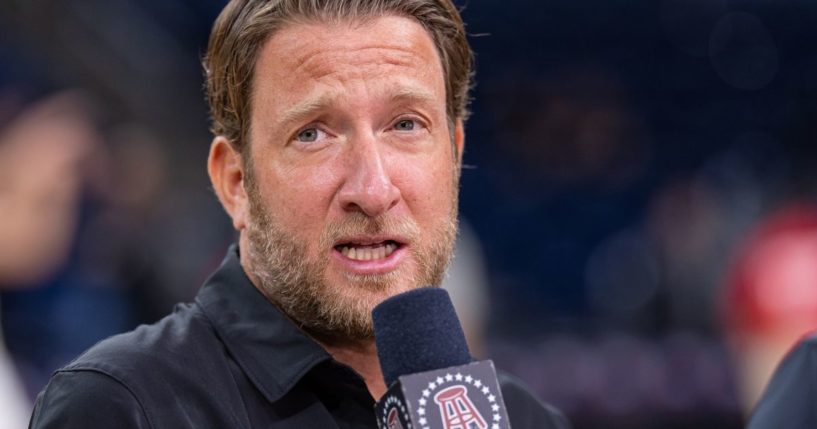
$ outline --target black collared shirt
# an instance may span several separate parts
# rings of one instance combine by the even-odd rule
[[[375,428],[374,402],[362,378],[350,368],[332,359],[327,352],[292,323],[254,287],[241,268],[237,252],[233,247],[222,265],[203,286],[193,303],[178,305],[174,312],[157,323],[102,341],[64,368],[57,371],[37,400],[29,428],[39,429],[140,428],[149,429],[313,428]],[[501,376],[502,390],[513,428],[567,428],[566,420],[557,412],[540,403],[517,383]]]

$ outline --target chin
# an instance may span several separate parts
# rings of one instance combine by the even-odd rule
[[[340,282],[327,282],[327,284],[334,285],[335,293],[348,302],[357,302],[366,301],[373,307],[391,296],[427,285],[422,285],[406,280],[416,278],[416,275],[404,274],[398,271],[393,271],[385,274],[370,274],[344,273]]]

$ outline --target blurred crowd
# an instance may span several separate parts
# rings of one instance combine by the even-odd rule
[[[817,92],[817,5],[807,0],[770,1],[676,0],[611,2],[602,0],[494,1],[460,2],[477,57],[477,84],[467,132],[461,201],[464,228],[448,282],[475,351],[525,379],[543,398],[566,411],[577,428],[739,428],[781,356],[804,334],[817,326]],[[157,320],[177,302],[189,300],[235,236],[209,187],[204,168],[210,138],[198,61],[222,0],[1,0],[0,5],[0,369],[0,429],[22,427],[32,400],[52,372],[103,337]]]

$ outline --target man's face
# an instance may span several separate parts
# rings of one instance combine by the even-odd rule
[[[250,205],[243,248],[246,267],[264,294],[312,334],[354,340],[372,338],[370,310],[388,296],[422,286],[439,285],[452,251],[456,228],[458,161],[451,139],[452,133],[446,114],[445,84],[440,59],[429,34],[417,22],[403,17],[389,16],[358,22],[292,24],[275,33],[262,48],[255,68],[249,155],[244,178]],[[462,134],[459,128],[455,140],[461,151]]]

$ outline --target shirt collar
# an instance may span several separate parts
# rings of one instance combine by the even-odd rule
[[[241,266],[237,247],[232,245],[219,269],[206,281],[195,299],[214,326],[217,333],[244,372],[269,401],[274,402],[281,398],[306,374],[318,364],[331,359],[330,355],[317,343],[309,337],[292,322],[253,285]]]

